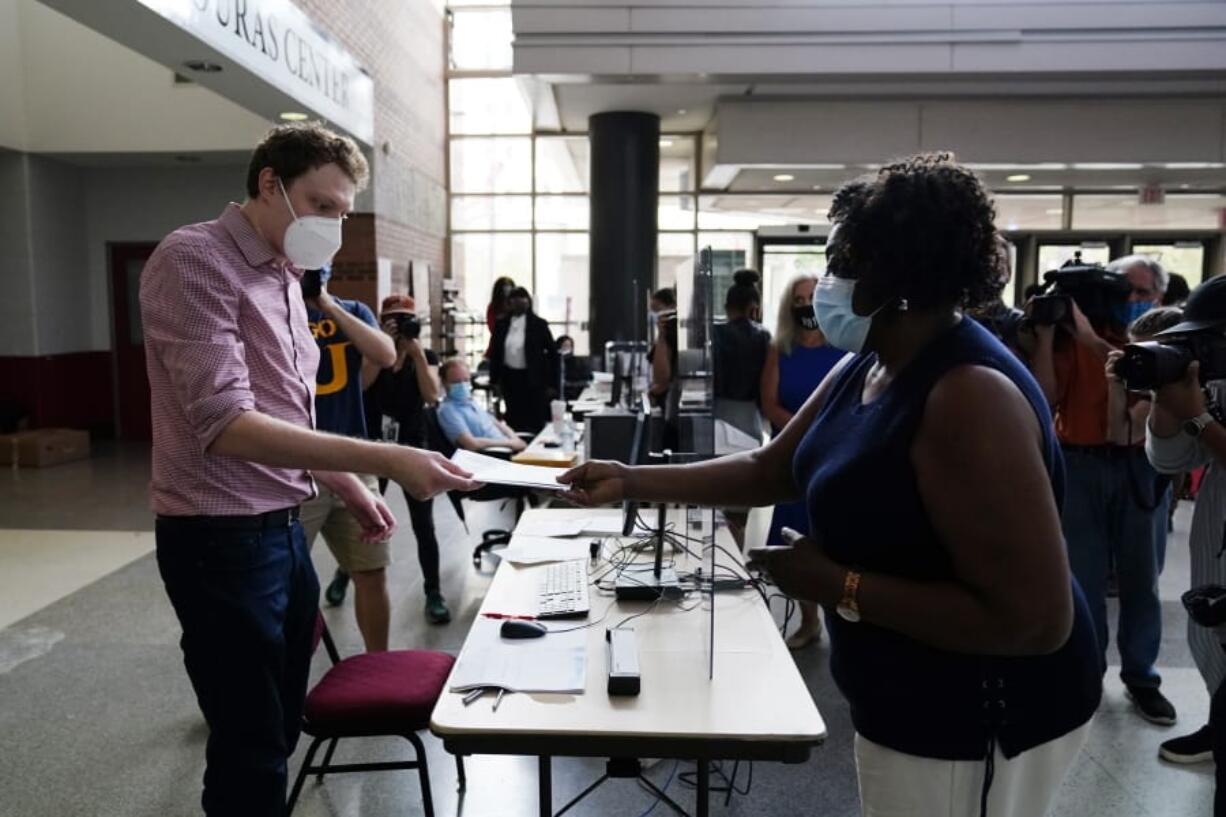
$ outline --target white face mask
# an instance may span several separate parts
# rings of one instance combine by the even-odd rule
[[[873,317],[884,308],[884,304],[868,316],[857,315],[852,308],[856,281],[837,277],[829,273],[820,277],[814,291],[813,301],[818,323],[830,344],[839,349],[858,354],[862,352],[871,327]]]
[[[340,218],[328,218],[320,216],[297,217],[282,181],[278,178],[278,183],[284,198],[294,219],[288,227],[283,240],[283,250],[289,261],[296,267],[303,270],[320,268],[330,263],[333,257],[342,245],[342,227]]]

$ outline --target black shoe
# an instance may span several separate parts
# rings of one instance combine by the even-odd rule
[[[1212,741],[1212,728],[1207,725],[1192,734],[1169,740],[1161,744],[1159,755],[1163,759],[1172,763],[1185,764],[1192,764],[1213,761]]]
[[[346,594],[350,576],[338,568],[336,571],[332,580],[328,585],[325,591],[325,598],[330,606],[340,606],[344,601]]]
[[[1127,691],[1128,697],[1132,700],[1139,713],[1144,719],[1159,725],[1170,726],[1176,724],[1176,710],[1170,702],[1157,688],[1128,686]]]
[[[427,593],[426,599],[425,610],[427,619],[433,624],[444,624],[450,622],[451,618],[451,613],[446,605],[443,597],[437,592]]]

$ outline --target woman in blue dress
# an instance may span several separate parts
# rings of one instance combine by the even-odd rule
[[[846,353],[829,344],[818,324],[813,305],[813,295],[817,282],[816,275],[803,273],[790,279],[780,304],[775,333],[762,374],[760,391],[762,413],[772,425],[772,436],[777,436]],[[785,545],[781,532],[785,526],[806,535],[809,529],[808,512],[803,501],[776,505],[767,539],[767,546]],[[799,605],[801,616],[800,626],[786,641],[790,649],[801,649],[821,637],[821,623],[816,603],[800,600]]]
[[[928,154],[887,164],[875,174],[841,187],[830,210],[829,268],[814,295],[817,316],[830,342],[849,352],[780,434],[760,449],[686,465],[638,466],[593,460],[560,476],[573,502],[600,504],[631,498],[722,507],[732,503],[763,506],[804,499],[809,509],[810,535],[784,531],[791,547],[762,548],[751,554],[787,594],[825,606],[831,674],[850,706],[863,817],[1043,817],[1082,745],[1101,697],[1103,665],[1084,595],[1070,572],[1059,516],[1064,497],[1064,467],[1047,400],[1018,358],[961,310],[999,297],[995,208],[981,180],[946,154]]]

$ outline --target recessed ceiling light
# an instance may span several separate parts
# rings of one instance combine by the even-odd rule
[[[1183,183],[1179,185],[1180,189],[1190,189],[1191,185],[1187,183]]]
[[[217,73],[222,71],[223,67],[219,64],[203,60],[190,60],[183,63],[185,67],[194,72],[205,73]]]
[[[658,145],[662,148],[667,148],[672,147],[674,143],[671,139],[661,139]]]
[[[1215,169],[1220,169],[1226,166],[1220,162],[1172,162],[1166,163],[1161,167],[1173,170],[1192,170]]]
[[[1142,169],[1143,165],[1139,163],[1119,163],[1103,162],[1101,163],[1073,163],[1071,167],[1075,170],[1099,171],[1122,170],[1137,170]]]
[[[282,112],[279,116],[281,120],[289,122],[298,122],[308,120],[308,115],[301,112]]]
[[[677,110],[677,114],[680,115],[684,115],[688,113],[687,109],[682,108]]]
[[[773,177],[774,181],[781,182],[787,182],[794,181],[795,178],[794,175],[788,174],[778,174]]]
[[[1011,182],[1025,182],[1031,180],[1031,176],[1028,174],[1013,174],[1006,177],[1006,181]]]

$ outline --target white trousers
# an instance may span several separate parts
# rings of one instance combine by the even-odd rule
[[[856,734],[855,747],[863,817],[979,817],[986,764],[984,761],[952,761],[913,756],[881,746]],[[1088,723],[1069,734],[1034,748],[1008,760],[996,749],[994,774],[988,797],[987,817],[1046,817],[1050,804],[1087,737],[1090,727]]]

